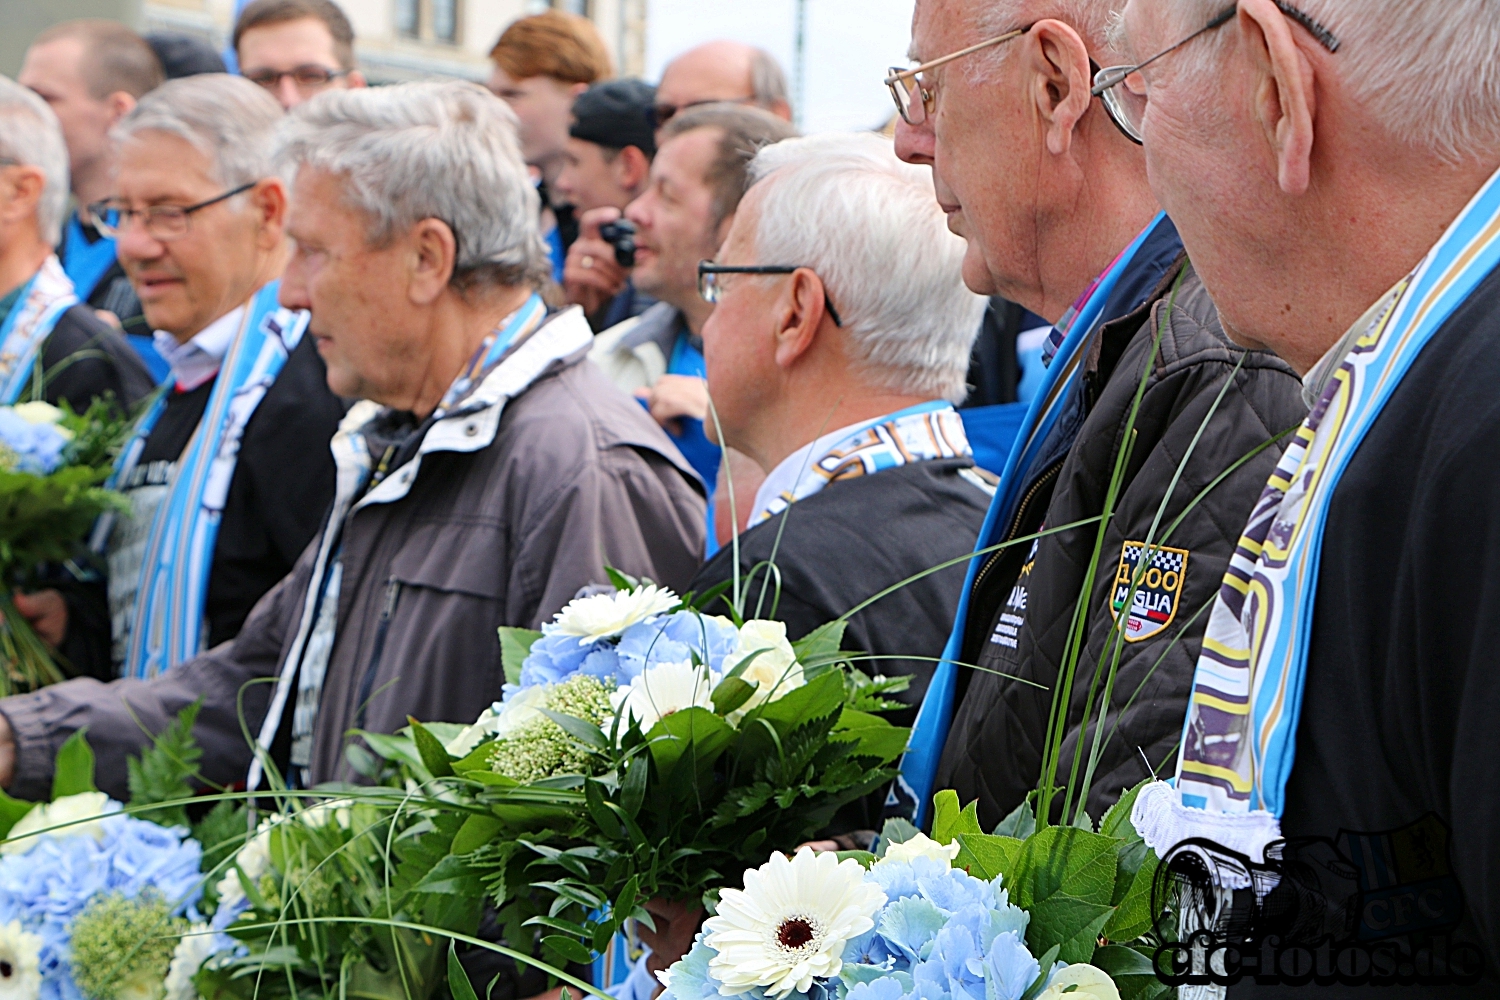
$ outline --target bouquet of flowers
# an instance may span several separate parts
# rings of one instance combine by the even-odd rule
[[[120,495],[101,486],[110,475],[114,454],[124,437],[127,425],[109,401],[99,400],[82,415],[38,401],[0,408],[0,697],[37,688],[64,679],[54,656],[16,609],[10,596],[12,588],[25,585],[41,564],[62,562],[74,556],[100,513],[121,507]]]
[[[416,888],[451,892],[480,885],[498,909],[508,942],[528,942],[541,927],[543,955],[552,965],[591,961],[628,917],[652,923],[641,903],[657,897],[711,906],[721,884],[771,849],[789,850],[826,826],[840,807],[889,783],[909,733],[876,714],[897,706],[883,696],[903,687],[904,679],[871,678],[851,668],[839,648],[844,626],[835,622],[792,644],[778,622],[705,616],[667,590],[617,577],[617,592],[575,599],[540,632],[501,629],[507,677],[504,699],[467,727],[417,724],[398,736],[362,734],[378,755],[401,766],[397,780],[429,795],[424,808],[459,819],[448,855]]]
[[[980,834],[972,807],[960,813],[952,791],[938,796],[933,839],[901,825],[888,825],[880,856],[816,854],[806,847],[789,860],[783,853],[743,875],[744,889],[725,888],[689,953],[661,976],[671,1000],[705,1000],[725,996],[762,1000],[1111,1000],[1157,996],[1164,992],[1144,951],[1108,941],[1132,941],[1151,929],[1149,902],[1155,863],[1129,826],[1129,800],[1107,816],[1098,833],[1073,826],[1031,830],[1023,808],[997,834]]]

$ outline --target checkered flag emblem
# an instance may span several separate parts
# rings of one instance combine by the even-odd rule
[[[1122,544],[1120,561],[1116,573],[1110,609],[1122,626],[1126,642],[1138,642],[1157,634],[1166,628],[1175,618],[1183,588],[1188,551],[1174,548],[1148,546],[1141,542],[1127,541]],[[1142,568],[1142,558],[1149,553],[1149,563]]]
[[[1181,574],[1187,553],[1180,550],[1164,548],[1156,548],[1152,555],[1151,565],[1165,573],[1169,571]],[[1127,543],[1124,550],[1124,559],[1133,564],[1137,564],[1145,547],[1139,543]]]

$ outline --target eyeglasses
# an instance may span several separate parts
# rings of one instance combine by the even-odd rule
[[[88,211],[96,229],[104,235],[113,238],[123,235],[130,227],[132,221],[136,216],[142,217],[146,233],[155,240],[164,242],[182,238],[189,231],[189,215],[249,190],[259,182],[253,181],[204,201],[189,206],[157,205],[142,209],[127,208],[120,199],[108,199],[88,205]]]
[[[780,265],[746,266],[721,265],[705,259],[698,264],[698,288],[700,296],[705,302],[718,303],[725,291],[725,286],[719,279],[718,275],[733,274],[784,275],[801,270],[804,266]],[[835,326],[842,328],[842,321],[824,286],[825,309]]]
[[[749,105],[757,103],[757,98],[753,96],[739,98],[710,99],[694,101],[679,105],[667,103],[656,104],[649,110],[648,115],[653,129],[660,129],[679,113],[692,108],[710,104],[728,104]]]
[[[1028,32],[1033,25],[1028,25],[991,38],[909,69],[890,67],[889,75],[883,81],[890,91],[900,115],[909,125],[918,125],[924,122],[931,112],[935,94],[934,90],[919,79],[919,75],[964,56],[1013,39]]]
[[[298,89],[302,91],[318,90],[331,84],[334,80],[347,75],[347,71],[335,70],[316,64],[303,64],[288,70],[280,71],[268,68],[258,69],[244,74],[245,78],[270,91],[275,91],[283,78],[290,77]]]
[[[1235,3],[1215,16],[1208,24],[1142,62],[1131,66],[1115,66],[1103,68],[1096,73],[1091,94],[1101,97],[1107,112],[1118,128],[1135,143],[1141,144],[1143,140],[1142,124],[1147,104],[1145,84],[1140,70],[1203,35],[1227,23],[1235,17],[1238,7]],[[1272,0],[1284,15],[1302,26],[1331,54],[1339,50],[1341,42],[1333,33],[1309,15],[1284,0]]]

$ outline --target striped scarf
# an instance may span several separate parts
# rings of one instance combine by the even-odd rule
[[[245,428],[308,325],[308,314],[279,308],[277,301],[278,282],[273,281],[255,293],[246,309],[244,322],[227,352],[198,425],[174,471],[168,494],[156,510],[142,561],[133,617],[126,643],[122,677],[151,678],[199,653],[204,641],[204,609],[216,538]],[[146,441],[167,403],[163,391],[139,422],[117,465],[114,481],[123,480],[137,463]]]
[[[58,258],[54,255],[49,257],[25,286],[15,304],[0,327],[0,405],[14,405],[32,380],[34,364],[50,334],[63,313],[78,302],[72,283],[63,270]]]
[[[1253,512],[1228,569],[1210,619],[1197,667],[1177,767],[1175,789],[1164,782],[1148,786],[1138,799],[1132,818],[1146,842],[1161,854],[1190,838],[1206,838],[1260,863],[1266,846],[1280,837],[1279,822],[1292,767],[1310,644],[1321,547],[1332,497],[1361,442],[1429,340],[1500,261],[1500,176],[1498,172],[1476,195],[1410,277],[1397,284],[1385,306],[1366,314],[1365,327],[1281,460]]]

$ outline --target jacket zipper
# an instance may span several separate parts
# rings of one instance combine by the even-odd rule
[[[364,728],[368,704],[381,660],[388,630],[398,602],[402,582],[392,575],[387,582],[384,605],[378,621],[369,663],[360,687],[354,728],[360,729]]]
[[[1026,516],[1030,505],[1042,488],[1059,474],[1064,460],[1060,459],[1044,471],[1031,486],[1023,497],[1001,542],[1008,542],[1012,540]],[[971,599],[978,591],[987,575],[1006,553],[1006,548],[990,553],[976,575],[975,580],[970,592]]]

